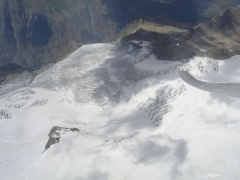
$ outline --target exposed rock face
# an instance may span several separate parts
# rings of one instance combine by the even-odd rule
[[[13,28],[11,21],[11,17],[10,12],[9,5],[7,1],[8,0],[4,0],[0,1],[0,34],[1,32],[0,41],[0,61],[2,66],[4,66],[9,63],[12,63],[7,61],[12,60],[15,58],[17,51],[17,46]]]
[[[82,45],[87,43],[102,42],[108,41],[113,38],[117,31],[116,25],[106,15],[105,11],[106,7],[98,0],[91,0],[91,2],[86,2],[82,0],[78,1],[73,0],[67,1],[50,1],[20,0],[13,1],[7,0],[0,0],[0,7],[1,11],[0,18],[0,46],[1,50],[0,55],[0,67],[3,66],[12,67],[11,64],[16,65],[15,69],[23,68],[28,69],[36,69],[47,63],[54,62],[61,59],[69,53]]]
[[[142,20],[141,25],[137,26],[141,28],[134,31],[133,28],[131,31],[125,30],[128,32],[133,32],[132,34],[124,33],[123,39],[121,41],[123,45],[131,43],[133,46],[134,40],[145,41],[151,42],[151,44],[152,52],[161,60],[174,60],[178,61],[182,59],[188,59],[195,55],[196,55],[196,53],[186,41],[191,38],[191,32],[185,29],[183,29],[176,27],[164,25],[159,25],[152,23],[147,22]]]
[[[180,0],[131,0],[127,1],[117,0],[43,0],[40,1],[36,0],[0,0],[0,71],[10,71],[22,69],[36,69],[47,63],[53,63],[61,59],[74,50],[83,44],[99,42],[107,42],[114,38],[126,25],[134,19],[141,17],[145,17],[156,20],[158,23],[169,19],[173,21],[189,22],[201,19],[218,14],[225,8],[229,6],[233,6],[239,3],[239,0]],[[231,13],[227,12],[225,13],[221,26],[233,26],[230,24],[224,24],[224,22],[229,22],[229,17],[232,22]]]
[[[196,26],[194,26],[178,23],[172,23],[172,26],[166,25],[159,25],[143,21],[139,22],[138,20],[138,25],[134,25],[135,31],[132,26],[128,26],[126,30],[124,30],[121,41],[124,45],[133,40],[147,41],[151,42],[152,46],[152,51],[159,59],[164,60],[177,60],[188,59],[196,55],[201,56],[205,56],[210,57],[216,59],[225,59],[229,58],[234,55],[240,53],[240,8],[228,8],[221,16],[217,16],[204,22]],[[157,30],[160,28],[162,31]]]
[[[57,143],[59,143],[61,136],[66,133],[71,132],[77,132],[80,130],[76,128],[66,128],[62,127],[54,126],[51,130],[48,136],[49,136],[49,139],[45,147],[45,148],[44,152],[45,151],[51,147],[53,145]]]
[[[239,54],[240,50],[240,8],[230,8],[225,11],[222,16],[217,16],[212,19],[207,23],[203,23],[194,28],[193,33],[190,44],[197,50],[199,55],[203,55],[217,59],[224,59],[229,58],[235,54]]]

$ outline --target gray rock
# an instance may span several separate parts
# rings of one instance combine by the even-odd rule
[[[32,70],[40,68],[44,64],[57,62],[84,44],[99,42],[109,42],[128,24],[134,19],[141,17],[147,17],[151,19],[155,19],[158,23],[168,20],[178,22],[187,22],[199,20],[222,13],[225,8],[231,6],[236,6],[240,0],[223,0],[219,1],[213,0],[183,0],[179,1],[175,0],[131,0],[127,1],[117,0],[43,0],[18,0],[14,1],[6,0],[0,0],[0,74],[4,71],[22,71],[28,69]],[[228,19],[232,20],[231,13],[226,12],[224,16],[225,20],[219,25],[228,27],[232,24],[224,24]],[[179,51],[173,47],[171,51],[177,53],[185,49],[185,45]]]
[[[53,145],[60,142],[61,135],[69,132],[77,132],[80,130],[76,128],[66,128],[62,127],[54,126],[51,130],[48,136],[49,136],[49,139],[45,147],[44,153],[47,149],[48,149]]]

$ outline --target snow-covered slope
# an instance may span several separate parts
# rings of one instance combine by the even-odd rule
[[[148,50],[149,45],[146,41],[141,43],[142,49],[131,48],[125,49],[116,45],[106,44],[97,44],[84,46],[68,57],[26,84],[21,82],[7,85],[0,89],[0,162],[0,179],[8,180],[13,179],[93,179],[144,179],[155,180],[189,179],[193,180],[212,179],[223,180],[240,178],[240,122],[239,99],[203,91],[186,84],[178,75],[179,70],[187,71],[199,79],[204,80],[222,82],[240,82],[240,57],[236,56],[229,60],[219,61],[198,57],[180,62],[158,61]],[[50,140],[48,134],[57,140],[45,151],[45,146]],[[57,131],[53,133],[49,132],[54,126],[58,126]],[[72,131],[66,128],[76,128],[80,131]],[[11,92],[6,94],[6,89]]]

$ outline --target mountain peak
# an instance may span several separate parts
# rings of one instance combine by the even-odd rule
[[[239,9],[237,8],[228,8],[224,11],[223,15],[218,17],[219,25],[220,28],[233,28],[234,26],[239,24],[240,17],[239,14]]]

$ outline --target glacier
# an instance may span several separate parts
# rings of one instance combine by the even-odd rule
[[[204,91],[190,85],[182,80],[177,72],[184,72],[195,77],[200,81],[223,82],[229,83],[240,82],[240,56],[235,56],[227,60],[218,60],[202,57],[195,57],[191,59],[179,61],[159,61],[150,51],[151,42],[133,42],[142,47],[138,48],[132,46],[124,47],[114,44],[99,44],[85,45],[65,59],[31,80],[29,78],[3,85],[0,90],[0,179],[8,180],[17,179],[84,179],[88,180],[103,179],[136,179],[193,180],[212,179],[223,180],[240,178],[240,133],[239,129],[240,125],[240,100],[236,98]],[[57,132],[57,136],[61,137],[58,143],[52,144],[49,149],[44,150],[49,138],[48,135],[53,126],[79,129],[79,131],[69,131]]]

